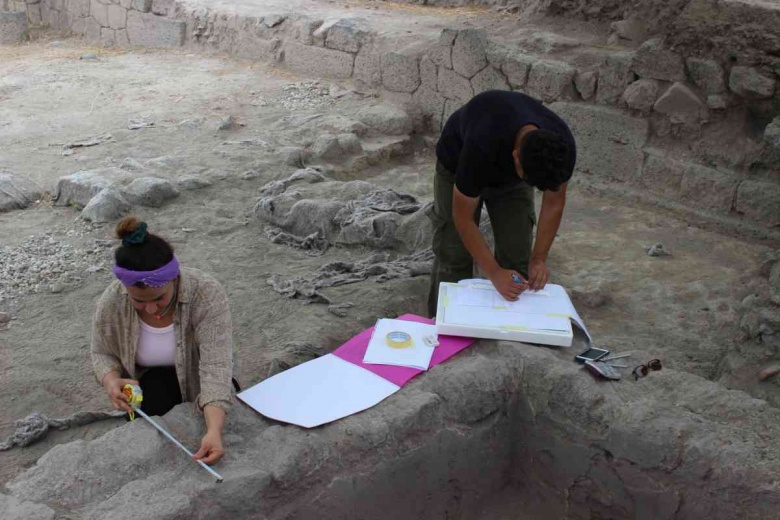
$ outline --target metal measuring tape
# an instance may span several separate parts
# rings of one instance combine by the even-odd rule
[[[191,457],[193,457],[193,453],[184,446],[170,434],[149,417],[146,413],[142,411],[140,407],[143,401],[143,395],[140,386],[127,384],[123,387],[122,392],[126,396],[131,409],[130,416],[132,422],[135,411],[145,419],[156,429]],[[223,477],[203,462],[200,460],[195,461],[213,475],[217,479],[217,483],[223,483]]]

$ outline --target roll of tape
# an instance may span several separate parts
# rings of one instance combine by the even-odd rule
[[[400,331],[395,331],[387,334],[386,338],[386,342],[388,346],[392,348],[401,349],[411,347],[413,343],[411,336],[407,333]]]

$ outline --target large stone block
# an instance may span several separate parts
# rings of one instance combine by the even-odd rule
[[[654,111],[667,115],[674,121],[680,121],[698,118],[705,116],[707,112],[707,107],[698,97],[693,91],[681,83],[676,82],[661,96],[658,99],[653,106]]]
[[[15,176],[5,173],[0,172],[0,213],[12,210],[26,208],[42,195],[42,190],[25,177]]]
[[[355,59],[353,54],[315,46],[308,46],[293,42],[286,42],[284,46],[284,60],[292,70],[309,74],[341,79],[351,78]]]
[[[115,30],[108,28],[101,28],[100,44],[109,47],[114,46],[116,42],[115,37]]]
[[[112,184],[110,180],[100,174],[90,171],[82,171],[60,178],[57,185],[55,195],[55,205],[64,206],[69,205],[86,206],[91,199],[101,191]]]
[[[657,99],[660,85],[658,81],[650,79],[640,79],[628,86],[624,92],[623,99],[630,108],[637,110],[643,113],[648,113],[653,107]]]
[[[687,165],[682,178],[680,192],[680,199],[691,206],[702,209],[719,213],[727,213],[731,211],[736,191],[738,180],[736,176],[696,164]]]
[[[102,190],[94,197],[89,202],[84,208],[81,213],[81,217],[86,220],[96,223],[110,222],[119,218],[125,214],[131,209],[130,205],[116,188],[111,187]]]
[[[744,215],[748,218],[769,228],[777,228],[780,224],[780,184],[769,182],[750,180],[745,180],[738,186],[735,210]]]
[[[450,29],[444,29],[440,35],[436,44],[428,51],[428,55],[437,66],[452,69],[452,47],[458,33],[454,30]]]
[[[101,27],[109,27],[108,14],[108,5],[102,3],[98,0],[91,0],[90,9],[90,13],[91,17],[95,19],[99,23]]]
[[[549,107],[568,123],[576,140],[578,157],[576,169],[596,175],[626,181],[635,179],[639,176],[644,159],[643,148],[648,138],[648,124],[646,120],[628,116],[617,110],[605,107],[573,103],[557,102]]]
[[[663,48],[663,44],[662,40],[658,38],[654,38],[643,43],[637,51],[634,57],[633,64],[633,69],[636,74],[643,78],[654,79],[668,81],[684,81],[685,77],[685,70],[682,58],[674,52]]]
[[[163,18],[152,14],[136,12],[132,10],[127,12],[127,34],[131,45],[146,47],[181,47],[184,42],[186,23],[182,21]]]
[[[22,12],[14,12],[0,11],[0,44],[5,45],[18,43],[24,41],[27,36],[28,23],[26,13]]]
[[[131,0],[131,9],[144,13],[148,13],[151,9],[153,0]]]
[[[667,157],[659,150],[651,150],[645,150],[646,158],[638,182],[642,186],[650,192],[663,198],[676,199],[679,197],[680,188],[683,174],[685,170],[685,165],[681,162]]]
[[[471,84],[475,95],[490,90],[512,90],[503,75],[490,65],[475,75],[471,80]]]
[[[460,75],[470,79],[488,64],[486,55],[487,39],[486,31],[479,29],[465,29],[458,32],[452,48],[452,68]]]
[[[163,16],[167,16],[168,14],[173,12],[174,4],[174,0],[152,0],[151,12],[158,15]]]
[[[127,11],[120,6],[115,4],[108,5],[108,26],[112,29],[124,29],[126,26]]]
[[[167,200],[178,196],[179,192],[171,182],[164,179],[153,177],[141,177],[135,179],[121,191],[125,199],[132,204],[137,204],[150,207],[160,207]]]
[[[407,112],[396,106],[387,104],[373,106],[367,107],[358,112],[356,116],[359,121],[371,128],[383,134],[390,135],[400,135],[409,134],[412,129],[412,121]]]
[[[294,38],[299,42],[306,45],[313,45],[314,43],[313,33],[323,25],[323,20],[317,19],[302,18],[297,20],[293,24],[292,33]]]
[[[3,511],[3,520],[56,520],[59,515],[53,510],[42,504],[19,500],[14,497],[0,493],[0,511]]]
[[[84,30],[84,35],[86,40],[91,43],[96,43],[100,41],[101,35],[101,26],[92,16],[86,19]]]
[[[528,94],[547,103],[559,100],[567,90],[572,87],[572,83],[576,70],[565,62],[553,61],[536,61],[531,68],[525,89]]]
[[[76,17],[85,17],[89,16],[91,0],[69,0],[67,7],[67,12]]]
[[[732,68],[729,80],[729,86],[732,91],[741,96],[751,99],[761,99],[771,97],[775,89],[776,80],[766,75],[762,74],[755,69],[750,67],[736,66]]]
[[[327,32],[325,40],[325,47],[346,52],[357,53],[365,42],[370,38],[370,28],[365,20],[352,18],[354,19],[341,19],[331,26]]]
[[[635,79],[635,75],[632,69],[633,53],[629,52],[621,52],[607,55],[599,68],[598,84],[596,94],[596,102],[604,104],[614,104],[621,100],[624,91]]]
[[[427,54],[420,59],[420,71],[421,85],[429,89],[436,90],[438,77],[437,66]]]
[[[710,95],[722,94],[726,89],[724,79],[724,74],[722,69],[718,63],[712,60],[696,58],[687,58],[686,63],[690,77],[694,83],[706,93]]]
[[[420,84],[419,56],[396,52],[390,52],[382,55],[381,59],[382,81],[382,85],[390,91],[406,93],[413,93]]]
[[[413,94],[413,103],[417,105],[423,114],[430,122],[430,129],[434,131],[440,131],[443,122],[442,118],[444,107],[446,100],[442,94],[423,85]]]
[[[574,78],[574,83],[576,89],[584,100],[589,100],[595,94],[598,77],[598,73],[595,71],[578,71]]]
[[[459,101],[462,104],[470,100],[474,95],[473,89],[468,79],[461,76],[452,70],[440,67],[438,77],[438,91],[443,94],[446,99]]]
[[[380,55],[374,52],[369,47],[365,47],[355,56],[354,69],[354,79],[369,86],[374,87],[380,86],[382,81],[381,72],[381,64]]]
[[[531,56],[516,52],[509,52],[503,60],[501,66],[501,71],[505,74],[510,85],[514,88],[521,88],[525,86],[528,78],[528,74],[536,58]]]

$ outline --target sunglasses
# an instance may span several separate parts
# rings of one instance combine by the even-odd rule
[[[662,369],[662,362],[658,359],[654,359],[644,364],[640,365],[633,369],[632,373],[636,380],[647,375],[651,371],[658,371]]]

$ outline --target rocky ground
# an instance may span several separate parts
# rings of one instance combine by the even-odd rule
[[[79,41],[42,39],[21,47],[0,49],[0,172],[30,184],[30,207],[0,214],[0,394],[4,404],[0,422],[0,440],[13,432],[13,421],[37,410],[55,418],[83,410],[107,409],[108,403],[92,374],[89,359],[90,323],[95,300],[111,278],[112,225],[82,220],[79,207],[55,205],[57,181],[80,170],[97,172],[125,190],[136,177],[155,177],[168,181],[178,194],[154,207],[133,203],[133,212],[148,222],[151,229],[170,239],[183,263],[213,273],[225,285],[231,300],[242,384],[251,386],[272,371],[333,349],[377,318],[423,312],[428,279],[403,258],[423,246],[426,221],[415,220],[431,197],[435,136],[409,135],[415,121],[381,108],[381,122],[370,114],[380,100],[337,85],[235,60],[161,51],[108,51],[84,47]],[[688,372],[741,389],[780,406],[780,383],[775,377],[759,382],[756,372],[777,358],[770,278],[779,278],[773,243],[751,241],[693,226],[676,214],[623,199],[602,186],[575,179],[564,222],[549,261],[553,281],[567,287],[598,345],[633,354],[629,365],[660,357],[665,368]],[[385,232],[366,231],[354,212],[351,228],[321,229],[311,214],[329,200],[352,210],[386,188],[414,196],[409,213],[399,210],[387,229],[402,242],[373,243]],[[326,265],[336,261],[379,265],[394,276],[382,284],[372,275],[356,283],[317,289],[332,304],[352,303],[335,309],[307,298],[290,299],[275,291],[269,280],[309,280]],[[0,453],[0,484],[11,480],[52,446],[75,439],[91,439],[123,423],[107,422],[51,435],[35,446]],[[334,245],[325,251],[299,248],[300,242],[275,240],[279,226],[299,237],[318,232]],[[290,213],[272,218],[265,209],[269,200]],[[291,214],[293,201],[315,201],[299,216]],[[650,256],[647,248],[660,243],[670,255]],[[560,349],[555,356],[566,362],[574,352]],[[387,265],[401,257],[402,269]],[[620,385],[635,384],[628,376]]]

